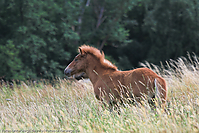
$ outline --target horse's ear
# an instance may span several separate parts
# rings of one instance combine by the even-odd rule
[[[103,50],[102,52],[101,52],[103,57],[105,57]]]
[[[80,47],[79,49],[79,53],[82,55],[86,54],[85,53],[85,51],[83,51]]]

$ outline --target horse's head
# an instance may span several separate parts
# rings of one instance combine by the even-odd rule
[[[87,55],[86,52],[84,52],[80,47],[79,49],[79,53],[69,65],[65,68],[64,72],[66,76],[70,76],[75,74],[77,73],[84,72],[86,67],[86,59]]]

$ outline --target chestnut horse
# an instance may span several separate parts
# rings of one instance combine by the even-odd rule
[[[79,48],[79,53],[69,65],[68,65],[64,71],[65,75],[68,76],[81,72],[85,72],[91,81],[93,85],[96,98],[104,103],[105,100],[109,105],[111,110],[113,103],[118,104],[116,103],[124,98],[132,99],[140,102],[141,99],[146,98],[150,102],[152,102],[154,98],[158,99],[158,105],[164,105],[166,101],[167,97],[167,92],[166,83],[164,79],[159,76],[151,70],[147,68],[140,68],[128,71],[119,71],[116,66],[109,61],[105,59],[104,54],[97,49],[90,46],[84,45]]]

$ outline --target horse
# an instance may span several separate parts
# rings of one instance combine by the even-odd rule
[[[64,72],[66,76],[73,75],[84,71],[89,78],[93,86],[94,90],[95,97],[103,103],[108,103],[111,112],[114,105],[117,105],[117,103],[122,101],[123,98],[129,99],[129,98],[135,101],[141,102],[143,98],[147,98],[148,102],[151,103],[154,99],[154,98],[158,99],[158,105],[163,106],[165,105],[167,97],[167,92],[166,81],[161,77],[151,70],[147,68],[139,68],[127,71],[122,71],[118,70],[118,68],[105,58],[103,51],[102,53],[96,48],[87,45],[83,45],[79,47],[79,53],[69,65],[65,68]]]

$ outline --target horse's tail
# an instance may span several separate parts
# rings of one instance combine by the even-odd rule
[[[157,101],[158,104],[164,106],[166,102],[167,96],[167,92],[166,81],[162,78],[157,78],[154,80],[155,88],[155,97]]]

